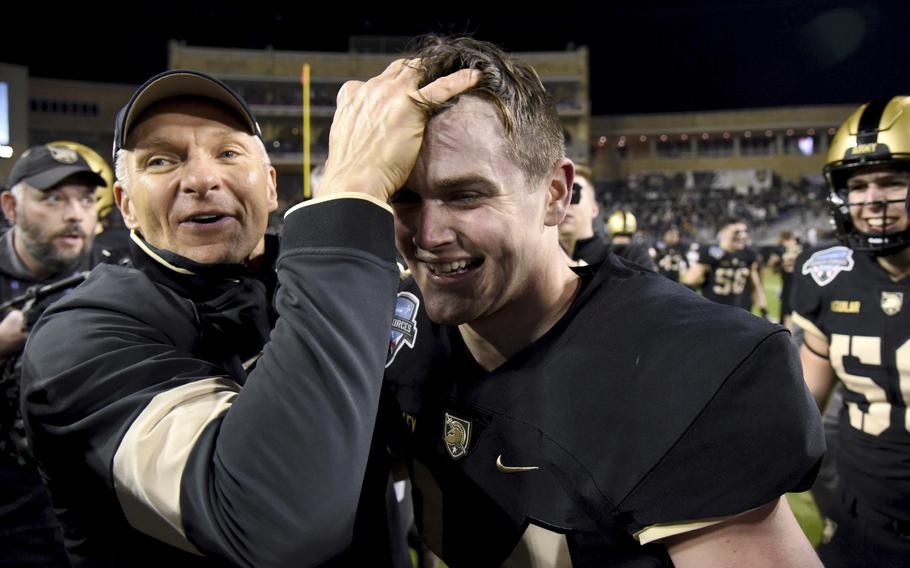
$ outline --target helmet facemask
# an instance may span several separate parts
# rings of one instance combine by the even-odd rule
[[[862,106],[849,117],[840,127],[832,142],[824,172],[828,183],[828,201],[839,238],[844,244],[854,250],[871,252],[877,255],[888,255],[896,253],[910,246],[910,228],[894,232],[864,232],[857,227],[851,215],[851,208],[879,204],[881,211],[881,227],[887,226],[889,205],[903,202],[905,210],[910,211],[909,196],[899,199],[884,199],[871,202],[849,202],[848,182],[852,177],[872,168],[910,172],[910,97],[895,97],[873,101]]]

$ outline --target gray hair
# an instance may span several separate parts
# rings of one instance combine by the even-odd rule
[[[13,186],[9,189],[10,193],[14,196],[17,201],[17,208],[24,197],[24,193],[27,186],[26,182],[19,182]]]

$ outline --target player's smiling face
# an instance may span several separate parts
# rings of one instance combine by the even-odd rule
[[[748,228],[746,224],[737,222],[726,225],[720,232],[719,245],[725,250],[729,252],[734,252],[742,250],[748,245],[749,237]]]
[[[440,323],[456,325],[488,318],[509,304],[520,300],[532,284],[545,245],[544,230],[547,202],[546,182],[529,182],[510,156],[499,116],[491,104],[473,96],[463,96],[456,105],[433,118],[428,125],[416,164],[406,185],[392,200],[395,218],[397,244],[424,296],[424,304],[431,319]]]
[[[871,167],[862,169],[848,179],[847,186],[851,217],[857,230],[863,233],[874,234],[888,234],[902,232],[908,228],[908,218],[905,204],[910,173],[896,170],[886,167]]]
[[[265,233],[269,213],[278,207],[274,169],[266,164],[264,153],[256,140],[230,112],[216,104],[194,99],[161,102],[152,108],[130,134],[127,161],[128,180],[119,202],[127,227],[138,229],[150,244],[201,263],[241,263],[247,259]]]

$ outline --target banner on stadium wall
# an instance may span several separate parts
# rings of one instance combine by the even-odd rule
[[[714,171],[714,178],[711,187],[716,189],[729,188],[734,188],[735,192],[740,195],[748,195],[751,187],[753,192],[762,192],[771,188],[773,177],[771,169],[755,169],[722,169]]]
[[[704,171],[686,171],[684,175],[684,188],[689,189],[703,188],[714,189],[728,189],[733,188],[736,193],[742,195],[748,195],[750,187],[755,192],[760,193],[772,187],[773,179],[772,169],[756,168],[754,169],[723,169]]]
[[[642,192],[682,186],[686,189],[733,189],[738,195],[749,195],[750,189],[754,193],[761,193],[771,188],[773,181],[773,173],[771,169],[763,168],[751,169],[724,169],[701,171],[693,170],[671,174],[660,172],[637,172],[630,175],[627,182],[630,190]]]

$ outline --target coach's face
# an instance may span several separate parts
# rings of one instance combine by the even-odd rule
[[[555,244],[555,233],[545,237],[547,231],[554,231],[565,211],[565,189],[558,195],[549,186],[549,175],[538,181],[528,181],[520,167],[510,157],[504,131],[493,104],[472,96],[464,96],[454,107],[436,116],[429,122],[415,167],[404,187],[391,202],[395,213],[397,243],[422,292],[428,315],[435,321],[451,325],[485,320],[521,300],[544,269],[542,250],[551,242]]]
[[[246,132],[241,122],[230,112],[214,102],[175,99],[157,104],[148,111],[130,133],[127,144],[126,180],[115,185],[115,195],[127,226],[138,230],[151,245],[202,263],[242,263],[249,257],[265,233],[269,213],[277,208],[276,176],[274,168],[267,164],[265,151],[255,137]]]

